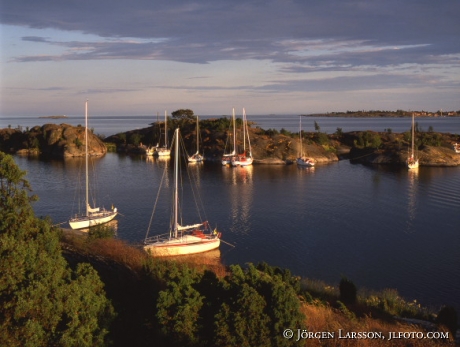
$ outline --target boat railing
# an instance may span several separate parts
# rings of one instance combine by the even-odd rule
[[[144,244],[150,244],[160,242],[164,242],[170,240],[170,233],[166,233],[168,234],[155,235],[155,236],[148,237],[144,240]]]

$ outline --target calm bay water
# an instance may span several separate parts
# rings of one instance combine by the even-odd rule
[[[363,130],[361,131],[370,130],[382,132],[389,128],[394,132],[404,132],[410,130],[411,118],[355,118],[333,117],[302,117],[302,127],[304,131],[311,132],[315,131],[314,121],[320,126],[320,131],[330,134],[336,132],[337,128],[342,128],[343,132]],[[157,120],[156,116],[135,115],[119,117],[115,116],[99,116],[90,114],[89,127],[94,129],[94,133],[108,136],[135,129],[139,129],[147,127],[153,122]],[[4,128],[9,126],[13,128],[20,126],[24,129],[48,123],[54,123],[58,124],[65,123],[73,125],[84,125],[84,114],[76,115],[63,119],[55,119],[31,117],[6,117],[4,116],[0,118],[0,128]],[[247,117],[249,121],[255,122],[255,126],[259,126],[264,129],[275,129],[280,130],[283,128],[292,132],[299,132],[299,115],[252,115],[248,113]],[[446,117],[436,118],[420,117],[415,120],[419,125],[419,129],[426,131],[431,127],[438,132],[446,132],[460,134],[460,117]],[[200,119],[216,118],[222,116],[200,116]],[[237,113],[237,117],[241,118],[241,114]]]
[[[189,167],[201,189],[201,199],[206,207],[207,219],[223,233],[223,240],[235,245],[234,249],[222,243],[220,251],[223,263],[228,264],[266,261],[270,264],[291,269],[294,274],[337,284],[343,274],[360,286],[374,289],[395,288],[407,299],[415,299],[438,308],[442,304],[452,304],[460,311],[460,168],[420,168],[417,173],[400,168],[372,167],[341,161],[311,169],[300,169],[295,166],[256,166],[244,168],[229,168],[207,163]],[[98,196],[108,209],[113,202],[122,215],[118,216],[118,237],[135,244],[141,244],[146,234],[164,166],[172,167],[169,161],[110,153],[93,161],[98,183]],[[83,161],[79,159],[60,161],[44,161],[14,157],[20,167],[28,172],[27,177],[40,200],[34,205],[37,216],[49,215],[55,223],[66,222],[75,210],[76,201],[75,190]],[[161,196],[151,234],[167,232],[169,202]],[[167,184],[172,184],[171,172],[167,177]]]

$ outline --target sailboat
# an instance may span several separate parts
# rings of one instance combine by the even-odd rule
[[[192,163],[201,162],[205,159],[204,158],[199,152],[199,141],[200,137],[199,132],[199,119],[197,115],[196,134],[196,143],[197,147],[196,149],[196,153],[191,156],[188,156],[188,162]]]
[[[103,208],[96,207],[92,208],[89,203],[89,186],[88,163],[89,154],[88,153],[88,103],[86,100],[85,107],[85,194],[85,213],[77,215],[69,220],[69,224],[72,229],[79,229],[88,228],[97,225],[106,223],[114,219],[117,214],[117,209],[112,206],[112,210],[106,210]]]
[[[231,163],[232,166],[247,166],[252,165],[253,161],[252,153],[251,148],[249,134],[247,125],[247,121],[245,109],[243,107],[243,153],[235,156],[232,160]],[[246,138],[247,136],[248,146],[248,154],[246,151]]]
[[[299,124],[299,131],[300,151],[300,155],[296,160],[297,165],[303,167],[312,167],[316,164],[315,163],[314,159],[310,158],[307,157],[303,155],[302,146],[303,148],[302,139],[302,132],[301,119],[302,115],[298,118],[300,119]]]
[[[148,156],[153,156],[155,152],[155,148],[157,147],[150,146],[145,148],[145,154]],[[157,114],[157,125],[158,123],[158,112]]]
[[[175,158],[174,163],[174,185],[172,215],[169,233],[164,234],[151,237],[146,237],[144,243],[144,249],[154,256],[173,256],[200,253],[215,249],[220,246],[220,239],[221,233],[211,229],[210,224],[206,221],[189,225],[182,225],[179,223],[182,219],[181,212],[178,206],[184,206],[184,202],[179,203],[179,190],[179,182],[181,179],[179,176],[179,165],[180,159],[179,150],[180,130],[176,129],[173,140],[175,149],[174,154]]]
[[[165,109],[165,120],[164,124],[165,128],[165,142],[163,147],[160,147],[160,146],[159,142],[155,148],[154,153],[155,156],[162,156],[167,157],[165,156],[170,156],[170,150],[168,147],[168,139],[167,134],[168,136],[167,123],[167,112]],[[160,138],[161,140],[161,136],[160,134]]]
[[[235,111],[233,107],[233,114],[232,119],[233,119],[232,123],[233,127],[233,150],[231,153],[225,154],[223,156],[221,161],[224,166],[228,165],[232,165],[231,164],[233,158],[236,154],[236,130]]]
[[[415,132],[414,117],[414,113],[412,113],[412,134],[411,149],[411,153],[406,162],[407,164],[408,169],[417,169],[419,166],[419,162],[418,158],[415,157],[414,150],[415,144],[414,146],[415,136]]]

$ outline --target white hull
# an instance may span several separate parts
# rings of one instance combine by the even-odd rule
[[[98,225],[106,223],[114,219],[117,215],[117,211],[101,211],[103,212],[96,213],[89,216],[84,216],[70,219],[69,224],[72,229],[80,229],[87,228]]]
[[[165,148],[160,148],[158,149],[159,148],[155,149],[154,155],[159,156],[170,156],[170,150]]]
[[[171,239],[163,241],[159,241],[154,243],[145,245],[144,249],[149,252],[154,256],[175,256],[192,254],[206,252],[218,248],[220,245],[220,240],[217,236],[210,238],[202,238],[190,235],[183,235],[185,236],[175,239]]]
[[[235,156],[235,154],[233,153],[231,154],[223,155],[222,159],[221,161],[223,166],[231,165],[232,161]]]
[[[407,168],[410,169],[414,169],[419,168],[419,162],[418,160],[415,160],[411,161],[407,161]]]
[[[316,164],[315,163],[312,159],[308,158],[298,158],[297,157],[296,162],[298,166],[307,167],[312,167]]]
[[[238,157],[233,160],[232,159],[231,165],[235,167],[238,166],[248,166],[252,165],[253,161],[253,158],[251,157],[247,157],[241,158],[243,157]]]
[[[460,154],[460,144],[454,143],[453,145],[453,149],[456,153]]]
[[[146,155],[149,156],[153,156],[155,152],[155,149],[151,147],[150,147],[146,149]]]
[[[204,161],[203,155],[202,157],[199,153],[195,153],[195,154],[189,157],[188,158],[188,162],[193,163],[195,163]]]

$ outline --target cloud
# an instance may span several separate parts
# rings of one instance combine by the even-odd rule
[[[460,27],[456,14],[460,13],[460,4],[457,0],[446,3],[423,2],[418,0],[360,1],[297,1],[293,0],[243,1],[206,0],[198,2],[180,1],[134,1],[84,0],[74,3],[43,0],[39,6],[33,0],[18,0],[5,3],[0,20],[5,24],[28,26],[32,28],[53,28],[65,31],[78,31],[99,36],[101,42],[59,42],[42,37],[24,37],[23,40],[63,46],[67,49],[63,54],[52,56],[41,55],[16,57],[16,61],[22,62],[52,60],[143,59],[166,60],[203,64],[213,61],[223,60],[270,59],[276,62],[304,62],[307,66],[332,61],[336,66],[365,64],[384,65],[418,61],[424,63],[430,56],[449,53],[460,54],[460,42],[458,38]],[[391,51],[390,47],[395,47],[398,51]],[[141,41],[136,42],[129,38],[135,38]],[[355,45],[354,52],[348,49]]]

